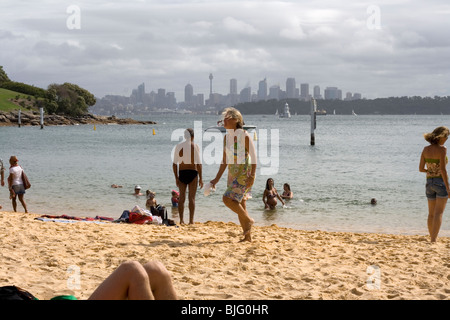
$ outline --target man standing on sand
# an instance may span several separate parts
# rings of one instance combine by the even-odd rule
[[[194,224],[195,199],[197,188],[197,183],[201,188],[203,187],[202,174],[202,167],[199,146],[193,142],[194,138],[194,132],[192,128],[186,129],[184,134],[185,140],[177,145],[175,149],[173,161],[173,172],[175,176],[176,184],[178,186],[180,194],[178,205],[178,210],[180,218],[180,224],[184,225],[184,205],[186,197],[186,189],[189,188],[189,224]]]

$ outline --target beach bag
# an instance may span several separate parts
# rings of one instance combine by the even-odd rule
[[[155,206],[157,207],[153,207],[153,206],[149,209],[151,209],[151,213],[152,215],[161,217],[163,221],[167,219],[168,217],[167,210],[164,206],[160,205]]]
[[[25,290],[15,286],[2,286],[4,287],[0,287],[0,300],[38,300],[37,298],[32,295],[32,294]]]
[[[29,189],[31,187],[31,183],[29,181],[27,176],[23,170],[22,173],[22,179],[25,190]]]

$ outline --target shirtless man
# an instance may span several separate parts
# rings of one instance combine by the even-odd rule
[[[184,205],[186,197],[186,190],[189,189],[189,224],[194,224],[195,202],[195,197],[197,189],[197,184],[203,189],[202,172],[202,167],[199,146],[193,142],[194,138],[194,133],[193,129],[189,128],[185,130],[184,135],[186,140],[178,144],[175,148],[173,163],[173,171],[178,188],[180,193],[178,205],[178,210],[180,218],[180,224],[184,225]]]

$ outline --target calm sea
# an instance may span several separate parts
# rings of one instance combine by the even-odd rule
[[[249,212],[259,226],[275,224],[298,229],[426,235],[427,201],[425,195],[425,175],[418,170],[420,152],[426,144],[422,135],[449,120],[449,116],[364,116],[334,115],[318,116],[314,147],[310,145],[310,117],[304,115],[282,120],[271,115],[244,116],[246,123],[257,126],[254,136],[259,158],[257,177],[253,190],[253,198],[248,203]],[[178,222],[177,212],[170,207],[170,192],[175,186],[171,162],[171,150],[179,142],[184,128],[191,127],[196,129],[196,142],[202,146],[204,162],[204,182],[215,177],[221,156],[218,133],[204,133],[205,128],[215,125],[219,116],[205,115],[155,115],[143,119],[157,121],[156,125],[93,125],[41,127],[0,127],[0,156],[7,165],[10,155],[17,155],[32,184],[25,197],[30,212],[55,215],[95,216],[99,215],[118,218],[124,210],[129,210],[136,205],[145,207],[145,197],[137,198],[132,195],[135,184],[155,191],[157,200],[167,206],[172,217]],[[237,216],[224,206],[221,200],[226,184],[226,174],[223,175],[215,193],[206,198],[200,189],[197,195],[195,220],[202,223],[211,220],[238,223]],[[266,181],[270,177],[274,179],[276,188],[282,192],[283,183],[289,182],[295,195],[284,209],[280,207],[273,211],[264,210],[262,196]],[[3,186],[0,190],[0,201],[5,210],[12,210],[7,188]],[[440,236],[450,236],[450,219],[445,211]],[[377,198],[377,206],[369,205],[371,198]],[[118,189],[111,188],[112,184],[123,185]],[[23,210],[19,203],[18,210]]]

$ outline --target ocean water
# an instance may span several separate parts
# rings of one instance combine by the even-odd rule
[[[314,147],[310,145],[310,117],[304,115],[282,120],[271,115],[244,115],[245,123],[256,125],[256,130],[252,133],[259,157],[256,181],[253,187],[253,198],[246,203],[250,213],[259,226],[275,224],[296,229],[355,232],[376,232],[427,235],[427,201],[425,195],[425,175],[418,171],[420,153],[426,144],[423,133],[432,131],[436,126],[448,124],[449,116],[384,116],[380,115],[364,116],[336,115],[318,116]],[[216,176],[221,156],[220,133],[204,133],[206,128],[215,125],[218,115],[154,115],[142,119],[157,121],[155,125],[93,125],[41,127],[0,127],[0,156],[7,165],[10,155],[17,155],[32,184],[25,197],[30,212],[54,215],[94,216],[98,215],[118,218],[124,210],[129,210],[137,205],[145,208],[145,197],[136,198],[132,194],[135,185],[155,191],[157,201],[167,206],[170,215],[178,222],[178,212],[170,206],[171,189],[176,188],[172,170],[171,155],[174,146],[180,141],[183,130],[189,126],[196,130],[196,141],[201,146],[204,163],[203,174],[205,184]],[[201,189],[197,192],[195,222],[205,222],[211,220],[238,223],[237,216],[222,204],[222,195],[226,186],[226,172],[214,192],[206,198]],[[295,197],[287,203],[287,209],[280,206],[275,210],[265,210],[262,199],[266,181],[269,177],[274,179],[276,188],[282,193],[283,183],[289,182]],[[0,202],[5,210],[12,210],[7,187],[0,189]],[[450,220],[445,211],[440,236],[450,236]],[[378,200],[376,207],[370,204],[371,197]],[[112,184],[121,184],[124,188],[111,188]],[[19,202],[18,211],[23,210]],[[186,207],[185,218],[189,215]]]

